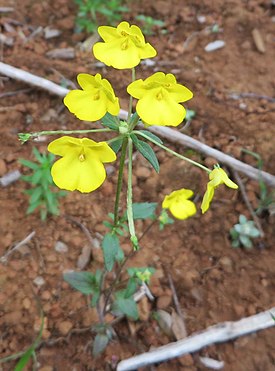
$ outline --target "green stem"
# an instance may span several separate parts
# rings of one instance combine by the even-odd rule
[[[132,241],[132,238],[136,238],[135,231],[135,229],[133,217],[132,196],[132,166],[133,146],[132,140],[133,139],[129,138],[128,145],[128,178],[127,199],[127,214],[129,230],[130,235]]]
[[[118,222],[119,218],[119,204],[121,191],[122,187],[123,177],[123,172],[125,161],[127,148],[128,142],[128,137],[125,137],[122,144],[120,161],[118,177],[116,193],[115,205],[114,210],[114,227],[117,227]]]
[[[109,145],[110,144],[115,141],[116,141],[121,138],[123,137],[120,135],[118,136],[117,136],[111,139],[106,141]]]
[[[134,128],[137,124],[140,118],[138,118],[140,117],[136,114],[132,116],[132,121],[133,119],[132,123],[130,120],[129,134],[130,133],[132,132]]]
[[[105,132],[109,132],[112,130],[108,128],[105,129],[96,129],[78,130],[63,130],[49,131],[45,131],[30,133],[31,137],[37,137],[42,135],[46,135],[63,134],[77,134],[90,133]]]
[[[130,120],[132,114],[133,102],[133,98],[130,94],[129,105],[129,107],[127,121],[129,124]],[[133,66],[132,71],[132,82],[134,82],[136,78],[135,66],[134,68]]]
[[[160,143],[156,141],[150,137],[143,133],[139,131],[133,131],[133,133],[134,133],[141,136],[150,141],[156,145],[170,153],[179,158],[196,166],[202,169],[208,173],[209,173],[212,171],[206,167],[205,166],[178,153],[174,151]]]

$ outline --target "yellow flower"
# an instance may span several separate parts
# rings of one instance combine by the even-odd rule
[[[164,208],[168,208],[174,217],[178,219],[183,220],[188,218],[192,216],[196,213],[196,208],[195,204],[191,201],[188,199],[193,196],[193,191],[186,189],[182,188],[184,189],[177,190],[166,196],[165,197],[163,201],[162,206]]]
[[[157,72],[143,81],[140,79],[133,82],[128,86],[127,91],[132,97],[139,99],[136,108],[137,113],[144,122],[149,125],[166,126],[177,126],[182,122],[186,114],[184,107],[178,103],[188,101],[193,97],[193,93],[189,89],[182,85],[177,83],[175,76],[172,74],[165,74],[162,72]]]
[[[98,32],[104,42],[98,42],[93,47],[94,56],[99,60],[109,66],[119,69],[125,69],[132,68],[138,65],[141,59],[151,58],[156,56],[157,52],[149,43],[146,43],[140,28],[134,25],[130,26],[129,23],[124,21],[119,24],[117,28],[108,26],[101,26],[98,28]]]
[[[143,272],[141,271],[136,272],[136,277],[140,279],[143,282],[148,283],[150,280],[150,278],[152,274],[148,269],[145,269]]]
[[[71,191],[78,190],[83,193],[91,192],[101,186],[106,177],[106,172],[103,163],[107,162],[111,162],[116,159],[116,155],[106,142],[99,142],[99,143],[87,138],[80,139],[67,136],[64,136],[55,140],[48,145],[48,151],[54,154],[63,157],[55,162],[51,170],[52,177],[54,182],[59,188]]]
[[[64,99],[64,103],[70,111],[75,114],[75,116],[81,120],[90,121],[96,121],[100,119],[108,112],[115,116],[119,113],[119,102],[110,83],[106,79],[102,79],[100,73],[93,76],[89,74],[78,74],[77,79],[79,84],[83,90],[73,90],[68,93]]]
[[[235,189],[239,188],[237,187],[239,186],[229,179],[225,171],[218,166],[217,164],[213,171],[210,172],[209,177],[210,180],[207,185],[207,189],[204,195],[203,200],[201,205],[201,209],[203,214],[208,210],[211,202],[214,196],[214,192],[217,187],[221,184],[224,184],[231,188]]]

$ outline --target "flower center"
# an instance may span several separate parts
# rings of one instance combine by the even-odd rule
[[[159,100],[159,101],[163,99],[163,93],[160,91],[156,96],[157,100]]]
[[[128,49],[128,47],[129,41],[127,37],[125,40],[121,45],[121,49],[124,50]]]
[[[84,154],[80,154],[79,156],[79,160],[80,162],[84,162],[85,161],[85,157]]]
[[[100,99],[100,95],[99,90],[93,95],[93,100],[99,100]]]

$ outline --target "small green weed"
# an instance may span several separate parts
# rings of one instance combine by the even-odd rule
[[[152,35],[155,33],[155,29],[158,28],[158,29],[162,29],[161,32],[163,33],[167,33],[167,30],[162,28],[165,26],[165,23],[161,20],[156,19],[150,16],[146,16],[142,14],[138,15],[134,18],[142,23],[143,33],[146,35]]]
[[[118,22],[122,19],[122,14],[129,10],[127,6],[123,4],[123,0],[74,0],[79,8],[76,20],[77,30],[78,32],[85,31],[88,33],[94,33],[97,29],[100,24],[99,18],[102,17],[109,25],[113,25]]]
[[[55,185],[54,185],[50,171],[54,159],[54,155],[50,154],[41,154],[34,146],[33,153],[37,162],[33,162],[23,159],[19,160],[21,164],[29,168],[33,171],[31,175],[26,175],[21,177],[21,179],[31,184],[32,188],[25,191],[25,193],[29,195],[29,206],[27,210],[27,214],[33,213],[38,207],[40,210],[40,214],[42,221],[46,220],[48,214],[57,215],[59,214],[58,205],[58,198],[66,195],[66,191],[54,191]]]
[[[239,218],[239,223],[235,224],[233,228],[231,228],[230,233],[232,240],[232,247],[238,247],[243,246],[248,249],[252,248],[253,246],[253,242],[252,244],[251,238],[255,238],[260,236],[260,232],[255,226],[254,221],[247,220],[247,219],[244,215],[240,215]]]

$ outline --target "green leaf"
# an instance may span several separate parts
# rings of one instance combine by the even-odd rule
[[[159,163],[154,151],[153,150],[148,143],[139,140],[135,134],[131,134],[131,137],[135,146],[136,149],[142,154],[144,158],[148,160],[148,161],[153,167],[158,174],[159,172]]]
[[[241,215],[240,214],[239,219],[240,224],[245,224],[247,222],[247,218],[243,215]]]
[[[33,170],[37,170],[38,169],[40,165],[37,164],[33,162],[23,159],[19,159],[19,163]]]
[[[33,356],[34,350],[32,347],[28,349],[20,359],[16,365],[14,371],[23,371],[25,367],[29,361],[32,356]]]
[[[161,144],[163,144],[163,142],[159,137],[147,130],[140,130],[137,132],[140,132],[144,134],[148,137]]]
[[[97,287],[95,280],[95,277],[92,273],[88,272],[74,272],[76,271],[72,272],[64,273],[63,276],[64,280],[69,283],[72,287],[86,295],[93,294],[95,291]]]
[[[237,239],[239,235],[238,231],[234,228],[231,228],[230,230],[230,234],[233,239]]]
[[[252,248],[253,246],[252,242],[251,241],[248,236],[244,235],[240,235],[239,238],[242,245],[246,248]]]
[[[34,202],[38,201],[38,200],[42,194],[42,189],[39,185],[38,187],[32,189],[30,200],[30,204],[34,203]]]
[[[238,235],[242,233],[243,228],[241,224],[236,224],[235,226],[234,224],[234,229]]]
[[[103,118],[101,119],[102,123],[102,125],[111,129],[112,130],[118,131],[118,126],[117,117],[112,115],[111,114],[107,112]]]
[[[38,162],[43,163],[44,159],[42,155],[40,153],[36,147],[33,147],[33,153],[35,157],[38,161]]]
[[[47,209],[43,208],[40,210],[40,216],[42,221],[45,221],[47,217]]]
[[[116,260],[117,262],[121,262],[123,261],[125,256],[124,257],[124,253],[120,246],[119,245],[118,251],[116,255]]]
[[[115,303],[120,311],[128,317],[134,320],[136,320],[139,318],[137,306],[136,302],[131,298],[117,298],[117,299],[115,302]]]
[[[95,358],[97,356],[105,350],[108,344],[109,340],[108,336],[105,334],[97,334],[94,340],[93,347],[93,351],[92,353]]]
[[[156,208],[158,204],[156,203],[152,203],[147,202],[143,203],[133,203],[132,207],[133,211],[133,216],[134,220],[138,219],[142,219],[153,218],[155,215]]]
[[[29,206],[26,212],[28,214],[32,213],[37,207],[41,205],[41,201],[39,200],[37,200],[37,201],[29,205]]]
[[[38,169],[32,176],[31,182],[34,184],[38,184],[40,181],[42,177],[43,173],[41,169]]]
[[[109,145],[113,150],[115,153],[119,153],[118,152],[120,149],[122,145],[123,139],[124,138],[119,137],[118,138],[110,143],[109,144]]]
[[[100,293],[99,289],[96,289],[93,293],[93,295],[91,301],[91,306],[94,307],[97,305],[100,295]]]
[[[231,244],[233,248],[237,248],[240,247],[240,243],[239,240],[234,240],[234,242],[233,240]]]
[[[261,234],[259,230],[255,227],[253,227],[249,232],[249,236],[253,238],[259,237]]]
[[[119,241],[118,236],[114,234],[109,233],[105,235],[103,240],[102,245],[103,250],[105,267],[107,271],[111,271],[116,260],[116,258],[119,248]]]
[[[35,349],[38,345],[42,336],[44,325],[44,317],[42,313],[42,318],[38,336],[36,338],[32,345],[28,348],[17,363],[15,367],[14,371],[23,371],[25,367],[29,361],[31,357],[35,354]]]
[[[137,290],[137,286],[136,279],[133,277],[131,277],[128,282],[127,287],[126,286],[124,297],[127,298],[131,297],[136,291]]]

